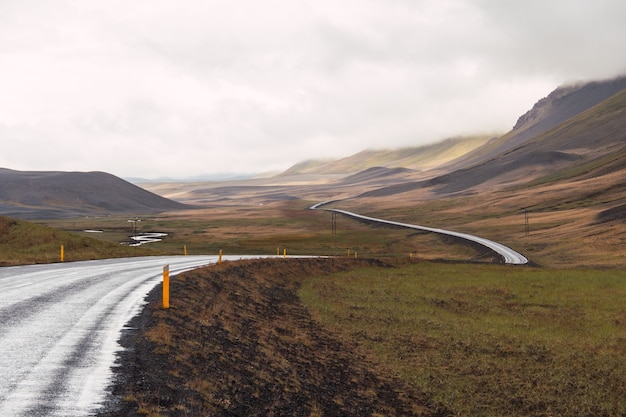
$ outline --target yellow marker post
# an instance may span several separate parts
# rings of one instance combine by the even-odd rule
[[[60,262],[64,262],[64,245],[61,245],[60,248]]]
[[[287,251],[285,247],[283,254],[283,257],[286,258],[286,255]]]
[[[188,246],[184,245],[184,255],[187,256],[187,247]]]
[[[165,265],[163,268],[163,308],[168,310],[169,306],[169,265]]]
[[[348,257],[350,257],[350,249],[348,249],[347,256]]]
[[[221,264],[222,260],[222,250],[220,249],[219,253],[218,264]]]

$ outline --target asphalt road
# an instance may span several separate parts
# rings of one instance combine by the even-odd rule
[[[200,256],[131,258],[0,268],[0,369],[2,373],[0,387],[0,416],[36,416],[83,417],[93,414],[105,398],[106,388],[112,376],[110,368],[114,364],[115,354],[119,347],[117,341],[124,326],[140,309],[148,292],[162,280],[163,265],[169,264],[171,277],[180,272],[216,262],[218,257]],[[242,256],[225,257],[224,260],[242,259]]]
[[[431,232],[453,236],[477,243],[494,251],[500,255],[506,264],[519,265],[523,265],[528,263],[528,259],[523,255],[504,245],[478,236],[459,232],[410,224],[370,217],[339,209],[323,209],[325,210],[340,213],[352,217],[363,220],[396,226]],[[312,209],[317,209],[326,204],[331,202],[322,202],[309,207]]]

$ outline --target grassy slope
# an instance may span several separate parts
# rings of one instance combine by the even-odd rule
[[[40,225],[31,222],[18,220],[0,216],[0,266],[56,262],[60,261],[60,247],[64,245],[64,255],[65,261],[70,261],[155,254],[153,250],[142,248],[129,247],[114,243],[99,240],[54,228]]]

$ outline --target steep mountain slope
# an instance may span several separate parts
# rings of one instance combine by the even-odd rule
[[[626,88],[626,75],[615,79],[561,86],[556,89],[546,97],[539,100],[530,110],[520,117],[512,130],[502,137],[494,139],[485,145],[470,152],[451,163],[448,169],[452,170],[462,168],[481,163],[500,156],[522,145],[526,142],[541,135],[610,98]],[[585,148],[596,147],[602,144],[596,143],[591,144],[578,140]],[[601,135],[596,135],[595,140],[601,139]]]
[[[37,171],[18,171],[7,169],[0,169],[0,214],[20,218],[50,218],[80,215],[99,215],[117,213],[150,213],[187,208],[188,206],[159,196],[110,174],[101,172],[59,172]]]
[[[501,184],[522,183],[544,175],[554,174],[562,169],[587,163],[617,151],[626,145],[626,88],[616,95],[564,122],[528,140],[514,148],[480,164],[451,173],[447,177],[438,179],[444,184],[438,191],[444,193],[457,192],[488,181]]]
[[[450,172],[427,180],[392,185],[367,192],[362,196],[388,196],[421,188],[430,188],[438,194],[450,194],[470,191],[479,185],[499,188],[525,183],[543,176],[554,175],[561,170],[585,165],[618,151],[626,145],[626,83],[608,82],[611,87],[623,87],[620,91],[599,103],[581,111],[582,103],[594,103],[599,96],[604,96],[610,89],[600,89],[596,83],[570,90],[562,90],[551,99],[549,105],[544,98],[531,111],[521,118],[516,130],[448,165]],[[572,118],[560,120],[573,112],[577,112]],[[530,132],[541,132],[529,138]],[[586,97],[582,92],[588,92],[592,97]],[[560,109],[559,103],[563,104],[567,109]]]

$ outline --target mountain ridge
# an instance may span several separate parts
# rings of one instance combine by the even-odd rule
[[[496,156],[470,164],[458,164],[458,168],[432,178],[401,184],[393,184],[363,193],[360,197],[387,197],[421,188],[429,188],[439,195],[447,195],[470,191],[477,186],[490,182],[499,187],[510,187],[516,184],[524,183],[574,167],[592,163],[614,153],[622,156],[626,147],[626,87],[616,94],[552,128]],[[619,161],[604,170],[620,170],[626,165],[626,161]]]
[[[466,154],[449,164],[446,168],[453,169],[478,164],[505,154],[582,113],[609,99],[626,88],[626,75],[607,80],[584,82],[559,86],[547,96],[538,100],[532,108],[519,117],[512,130],[500,137],[495,138],[485,145]]]

